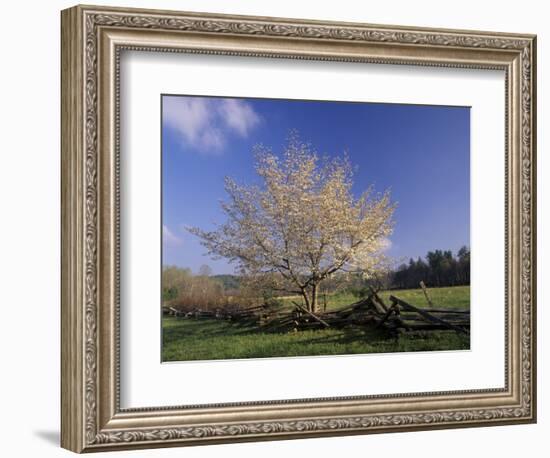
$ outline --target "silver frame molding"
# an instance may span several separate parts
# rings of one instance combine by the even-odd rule
[[[530,35],[325,22],[288,19],[84,6],[78,6],[62,11],[62,153],[62,349],[62,406],[61,443],[64,448],[77,452],[357,434],[525,423],[536,422],[536,122],[536,36]],[[505,388],[452,392],[418,393],[244,403],[135,409],[121,409],[119,403],[118,303],[119,149],[119,54],[126,49],[148,52],[173,52],[319,60],[504,70],[506,77],[506,139],[506,188],[503,194],[506,204],[506,304],[506,341]]]

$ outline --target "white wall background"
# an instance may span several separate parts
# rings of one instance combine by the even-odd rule
[[[0,42],[2,62],[0,74],[0,215],[0,346],[2,359],[0,373],[0,423],[2,456],[69,456],[69,452],[58,448],[59,432],[59,141],[59,10],[71,6],[71,2],[53,0],[46,2],[12,2],[3,4]],[[479,456],[486,453],[498,457],[546,456],[547,443],[545,434],[550,433],[549,404],[546,388],[548,365],[546,329],[550,329],[550,314],[545,311],[549,250],[543,234],[548,225],[548,186],[542,178],[550,175],[550,163],[545,153],[548,142],[544,129],[550,113],[550,96],[544,83],[550,79],[546,46],[550,33],[545,2],[526,0],[513,2],[504,0],[447,2],[418,0],[414,1],[361,2],[348,0],[334,2],[283,0],[263,2],[254,1],[192,0],[170,1],[117,0],[117,6],[127,6],[391,24],[537,33],[538,37],[539,202],[538,207],[539,241],[539,340],[539,424],[531,425],[346,437],[129,452],[119,452],[118,456],[160,456],[216,457],[235,454],[243,457],[316,455],[349,457],[405,454],[409,457],[446,457]],[[111,3],[95,0],[97,4]]]

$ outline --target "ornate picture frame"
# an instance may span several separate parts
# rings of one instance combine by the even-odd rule
[[[82,452],[233,442],[525,423],[536,422],[536,36],[529,35],[373,25],[86,6],[78,6],[62,11],[62,189],[62,359],[62,406],[61,443],[65,449]],[[360,396],[332,398],[132,409],[120,408],[119,295],[119,187],[120,55],[123,50],[221,55],[501,70],[505,71],[506,229],[505,243],[506,269],[505,388],[495,389]]]

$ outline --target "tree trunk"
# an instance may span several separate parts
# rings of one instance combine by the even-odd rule
[[[306,290],[305,289],[301,289],[303,298],[304,299],[305,307],[307,310],[311,311],[310,301]]]
[[[315,283],[312,287],[311,304],[311,308],[310,310],[313,314],[317,312],[318,296],[318,285]]]
[[[318,310],[319,299],[318,296],[319,287],[319,283],[314,283],[316,284],[311,285],[311,289],[305,288],[300,288],[302,297],[304,301],[305,307],[308,311],[315,314]],[[325,301],[326,303],[326,298]]]

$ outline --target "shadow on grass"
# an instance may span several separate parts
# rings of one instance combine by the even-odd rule
[[[165,339],[170,339],[177,338],[188,335],[189,331],[198,336],[205,337],[211,337],[231,335],[231,336],[260,334],[263,332],[252,322],[249,323],[245,322],[240,323],[227,321],[223,321],[211,319],[202,319],[198,320],[178,320],[181,326],[167,327],[162,328]]]
[[[228,336],[281,335],[292,335],[291,327],[259,327],[255,320],[239,322],[204,319],[200,320],[188,320],[180,323],[184,326],[165,327],[163,331],[165,341],[172,341],[184,337],[189,337],[190,333],[201,338],[208,338]],[[349,325],[341,328],[325,328],[297,331],[303,334],[314,334],[318,332],[323,335],[302,340],[304,344],[327,343],[333,343],[344,344],[362,340],[391,342],[396,339],[387,330],[380,328],[374,328],[367,325]],[[327,336],[325,331],[335,333]]]
[[[244,323],[210,319],[190,320],[178,320],[170,318],[163,321],[163,361],[182,361],[307,356],[356,354],[443,350],[456,350],[469,348],[469,339],[451,332],[434,331],[424,336],[403,335],[398,338],[384,328],[376,328],[370,325],[349,325],[345,327],[302,330],[297,332],[289,332],[289,328],[281,330],[259,328],[255,321]]]
[[[304,344],[328,343],[339,344],[347,344],[359,341],[367,341],[371,344],[377,342],[391,343],[396,341],[395,336],[391,335],[387,330],[364,326],[363,328],[357,325],[343,328],[334,329],[337,333],[330,336],[323,336],[302,340]]]

